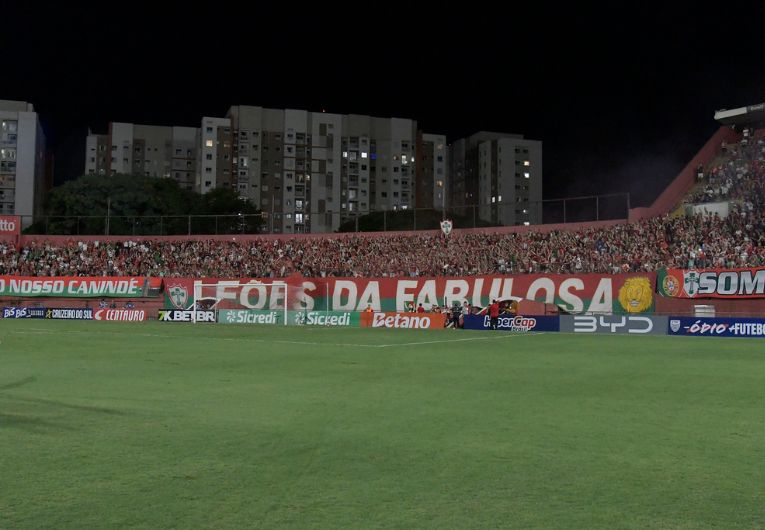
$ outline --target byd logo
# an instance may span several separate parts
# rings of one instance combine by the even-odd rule
[[[637,316],[612,316],[608,317],[604,316],[574,316],[574,333],[592,333],[599,332],[622,333],[630,333],[641,334],[650,333],[653,329],[653,322],[649,317]]]

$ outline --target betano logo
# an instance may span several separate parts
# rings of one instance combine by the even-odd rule
[[[387,315],[384,313],[375,313],[373,318],[372,325],[373,328],[377,328],[381,327],[392,328],[423,329],[427,329],[431,327],[431,320],[429,316],[420,316],[414,315],[410,316],[406,316],[399,314],[391,315]]]

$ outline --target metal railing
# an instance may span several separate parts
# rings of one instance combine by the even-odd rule
[[[117,216],[113,215],[43,216],[39,217],[21,216],[25,234],[60,235],[223,235],[231,234],[405,231],[439,229],[441,219],[452,219],[454,228],[479,228],[529,224],[582,222],[629,218],[630,194],[623,193],[554,199],[521,203],[497,203],[440,208],[413,208],[389,210],[372,210],[333,212],[294,211],[289,214],[263,212],[255,214],[209,215],[183,215]]]

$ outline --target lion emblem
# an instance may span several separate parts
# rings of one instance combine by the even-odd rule
[[[653,291],[650,280],[646,277],[634,277],[626,280],[624,284],[619,290],[618,299],[623,309],[630,313],[639,313],[644,311],[652,306]]]

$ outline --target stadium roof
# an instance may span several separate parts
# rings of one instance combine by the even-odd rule
[[[724,125],[744,125],[755,124],[765,122],[765,102],[760,104],[731,109],[724,109],[716,111],[714,119]]]

